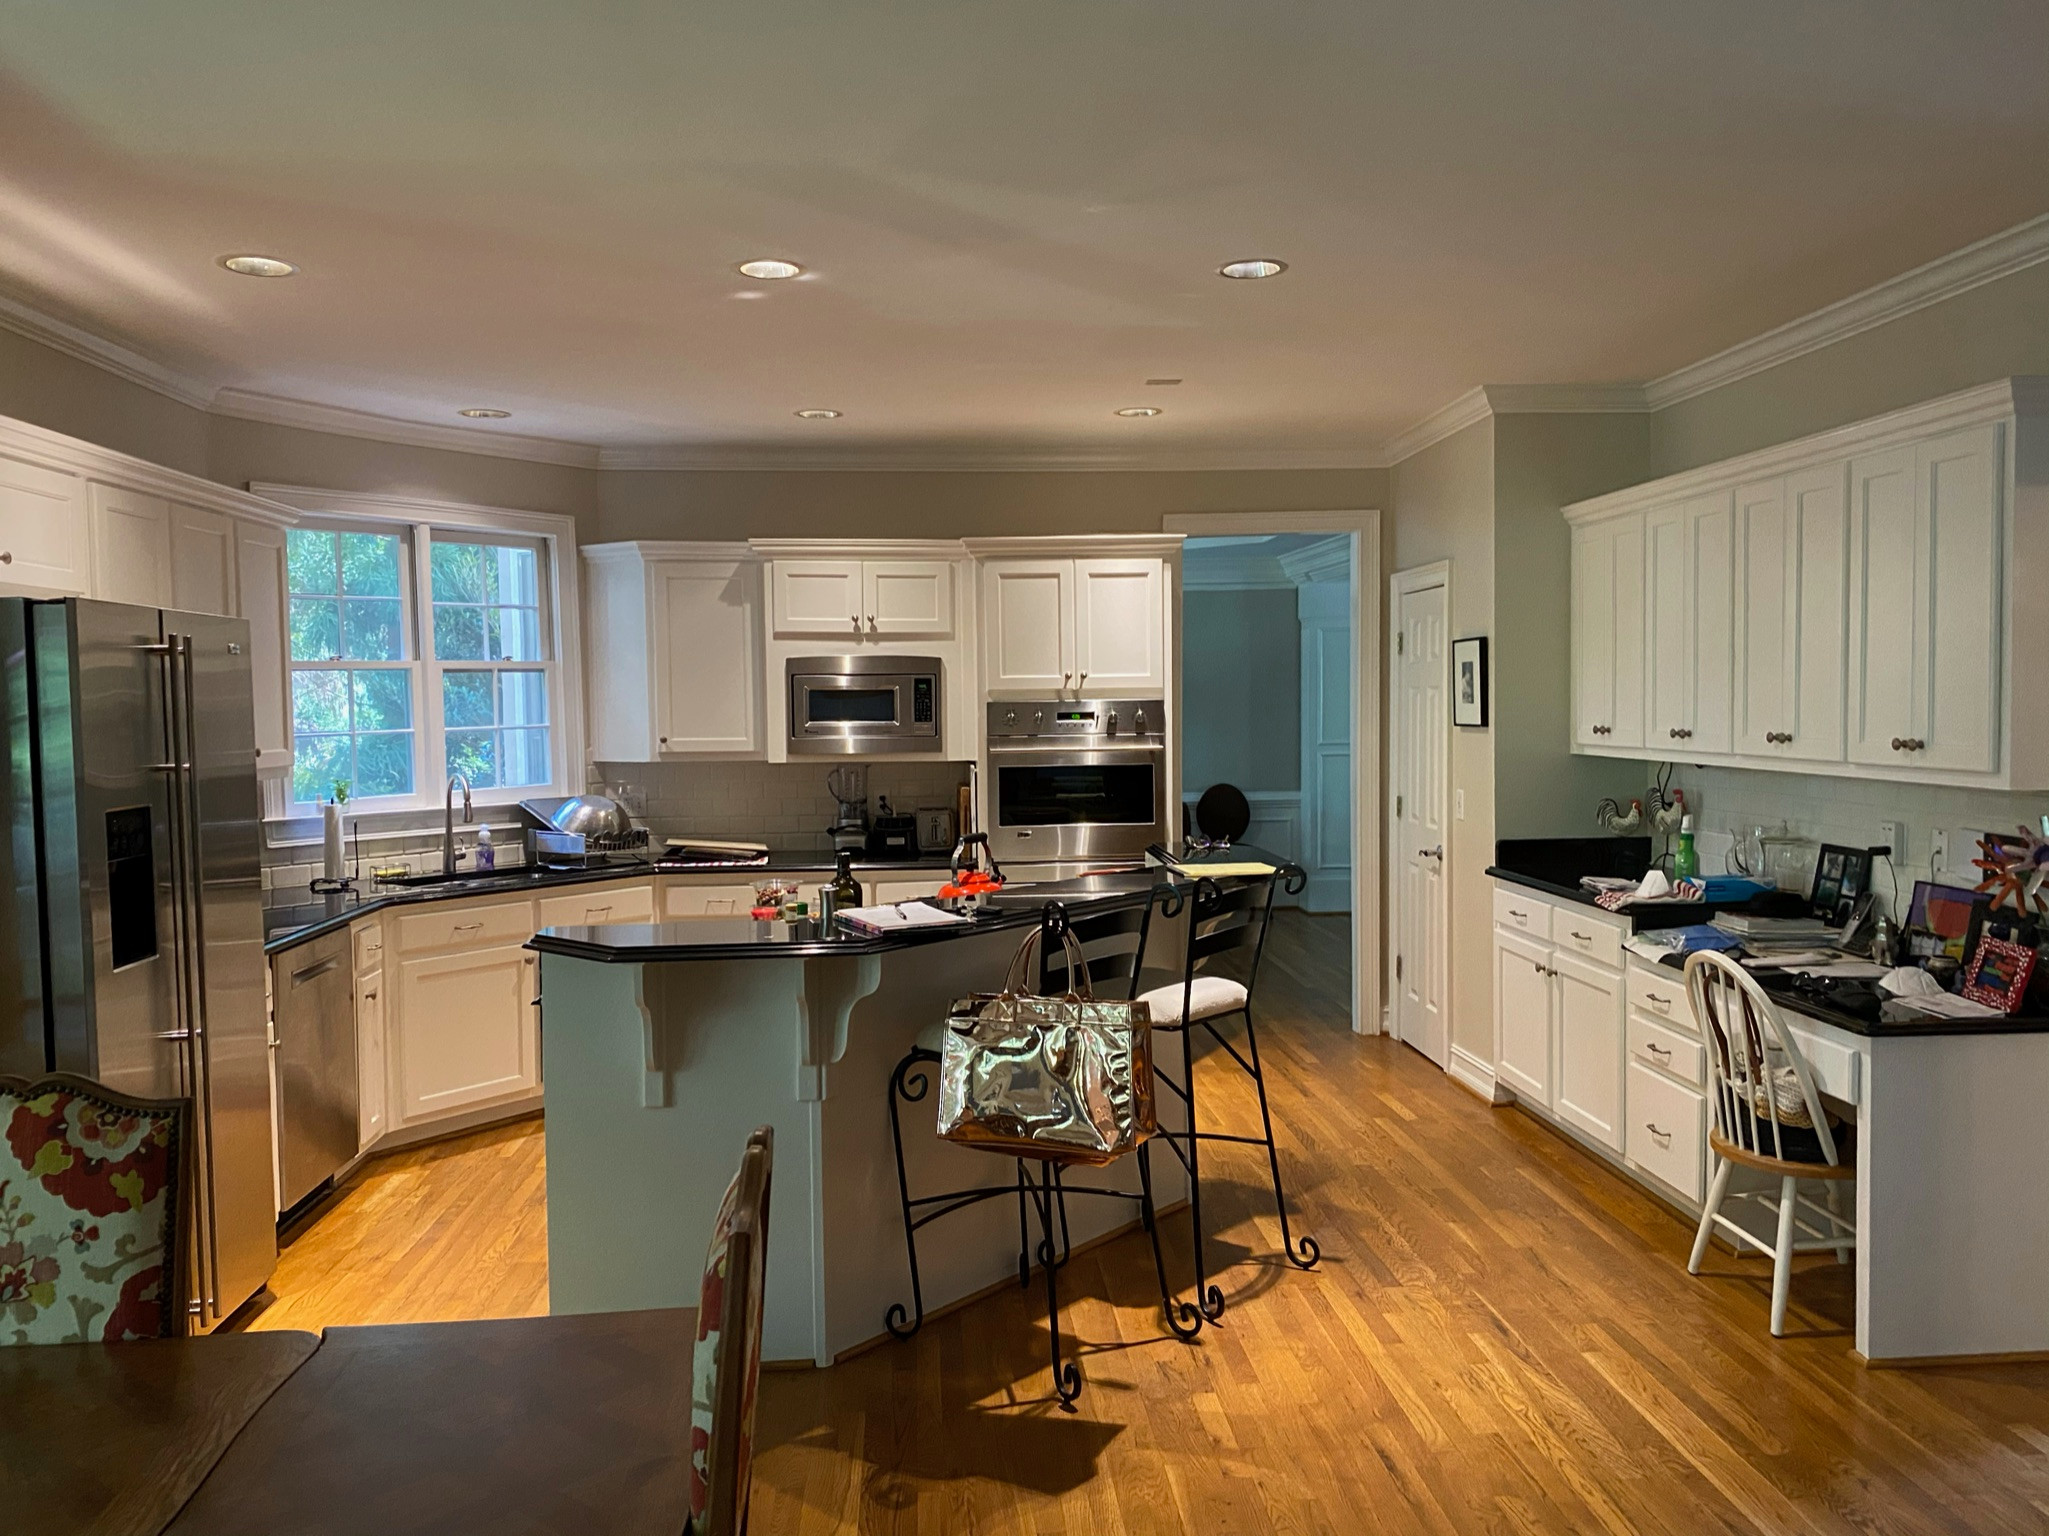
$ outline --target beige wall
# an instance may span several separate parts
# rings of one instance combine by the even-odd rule
[[[1495,624],[1495,419],[1475,424],[1403,461],[1393,470],[1391,571],[1399,572],[1447,559],[1451,565],[1450,633],[1454,637],[1491,634]],[[1450,888],[1450,1032],[1452,1044],[1492,1062],[1491,890],[1484,870],[1493,860],[1496,791],[1495,728],[1452,730],[1450,768],[1454,807],[1462,790],[1466,816],[1450,823],[1446,865]]]
[[[1680,471],[1786,441],[2011,375],[2049,374],[2049,263],[2042,263],[1670,407],[1653,416],[1655,461],[1647,478]]]
[[[0,414],[194,475],[207,475],[209,417],[205,412],[19,335],[0,328]]]
[[[1386,470],[963,472],[939,471],[604,471],[601,527],[605,539],[741,539],[753,537],[899,537],[930,538],[1106,532],[1158,532],[1168,513],[1380,509],[1386,502],[1389,478]]]

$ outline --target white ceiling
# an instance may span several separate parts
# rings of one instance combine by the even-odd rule
[[[1866,0],[1445,0],[1417,3],[1094,0],[575,4],[362,0],[340,5],[0,0],[0,291],[208,383],[451,426],[464,404],[510,408],[507,430],[617,447],[735,445],[907,453],[1100,456],[1244,453],[1353,463],[1474,384],[1648,380],[2049,209],[2049,8],[2036,0],[1936,5]],[[285,255],[305,270],[283,283],[232,277],[213,263],[238,249]],[[803,261],[809,280],[753,285],[731,265],[764,254]],[[1293,269],[1266,283],[1224,282],[1214,267],[1248,254],[1281,256]],[[796,407],[842,409],[838,422],[797,422]],[[1167,408],[1153,421],[1111,415],[1140,402]]]

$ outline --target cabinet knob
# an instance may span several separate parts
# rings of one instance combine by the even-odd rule
[[[1896,738],[1892,742],[1893,750],[1910,752],[1922,750],[1925,746],[1925,741],[1917,738]]]
[[[11,551],[0,551],[0,565],[10,565],[13,561],[13,556]]]

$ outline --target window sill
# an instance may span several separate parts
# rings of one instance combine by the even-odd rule
[[[438,809],[432,813],[423,810],[365,813],[360,817],[344,814],[344,842],[374,843],[415,839],[442,832]],[[264,822],[264,842],[266,848],[279,849],[322,846],[324,839],[323,823],[319,818],[292,817]],[[487,820],[480,818],[466,822],[459,819],[454,823],[459,834],[466,831],[472,836],[479,827],[489,825],[495,840],[502,833],[512,833],[515,841],[524,840],[525,821]],[[505,806],[489,806],[479,810],[501,811]],[[425,818],[431,815],[434,819],[430,827]],[[355,825],[361,821],[360,833]]]

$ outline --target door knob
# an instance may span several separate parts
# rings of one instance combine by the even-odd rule
[[[1431,858],[1441,862],[1444,855],[1442,844],[1437,847],[1419,850],[1419,857]]]

